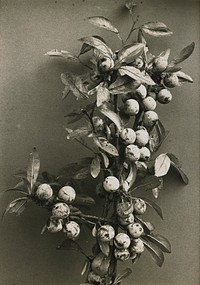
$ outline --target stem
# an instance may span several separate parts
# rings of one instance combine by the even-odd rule
[[[100,222],[104,222],[113,223],[113,220],[104,218],[102,217],[95,216],[93,215],[89,215],[81,213],[73,213],[72,216],[74,217],[83,218],[85,220],[89,219],[94,220],[97,222],[100,221]]]
[[[133,32],[134,31],[140,28],[138,27],[135,28],[135,24],[138,22],[139,16],[140,15],[137,16],[135,20],[134,19],[133,14],[131,14],[132,22],[132,26],[130,31],[125,41],[125,45],[129,39],[131,36],[131,35]]]

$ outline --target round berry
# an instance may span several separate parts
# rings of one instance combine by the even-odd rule
[[[165,104],[169,103],[172,99],[172,95],[170,91],[166,89],[162,89],[158,92],[157,97],[157,101],[158,99],[159,103]]]
[[[149,135],[146,129],[144,128],[140,128],[142,129],[136,130],[136,139],[135,143],[139,146],[144,146],[148,143],[149,139]]]
[[[155,125],[159,118],[158,119],[158,114],[154,111],[149,111],[145,112],[142,121],[143,119],[143,123],[145,127],[151,127]]]
[[[76,193],[73,187],[69,186],[65,186],[61,188],[58,192],[58,198],[68,203],[69,202],[73,202],[75,200],[76,194]]]
[[[56,218],[62,218],[60,219],[68,217],[70,212],[70,209],[68,205],[64,203],[56,203],[53,208],[52,211],[52,216]]]
[[[122,140],[123,140],[127,143],[129,144],[134,143],[136,138],[136,134],[134,130],[130,128],[126,128],[124,129],[120,132],[120,136]]]
[[[136,58],[133,62],[133,66],[136,68],[141,69],[143,67],[144,63],[143,59],[140,57]]]
[[[112,240],[113,239],[115,235],[115,231],[113,227],[109,225],[104,225],[100,227],[97,232],[97,235],[100,240],[104,242],[108,242]]]
[[[79,224],[74,221],[70,221],[66,223],[65,224],[63,230],[63,232],[65,232],[67,237],[70,239],[74,239],[78,237],[80,233],[80,228]]]
[[[134,222],[134,216],[131,212],[131,214],[128,215],[130,216],[124,217],[119,217],[118,219],[120,224],[124,226],[126,226]]]
[[[139,160],[140,156],[140,151],[138,147],[138,146],[131,144],[129,145],[125,148],[125,156],[127,160],[131,161],[135,161]]]
[[[145,161],[146,161],[150,158],[151,154],[149,149],[146,147],[142,147],[140,150],[140,160]]]
[[[133,224],[129,224],[127,227],[130,234],[133,238],[137,238],[141,236],[142,235],[144,231],[142,226],[138,223],[131,223]]]
[[[51,232],[52,233],[56,233],[62,230],[63,226],[62,224],[62,220],[61,219],[57,219],[51,218],[50,219],[47,225],[47,230]]]
[[[40,185],[39,185],[36,191],[35,195],[41,200],[46,201],[44,200],[49,200],[52,196],[53,195],[53,191],[50,185],[45,183]]]
[[[103,119],[98,116],[94,116],[93,118],[92,116],[92,121],[95,128],[97,132],[100,131],[102,131],[104,129],[105,125]]]
[[[134,212],[137,214],[144,214],[146,210],[146,205],[145,201],[139,198],[133,200],[134,206]]]
[[[130,245],[131,241],[129,236],[127,234],[123,233],[118,233],[115,237],[114,241],[114,245],[119,249],[127,249]]]
[[[120,185],[119,180],[114,176],[109,176],[104,180],[103,185],[104,189],[109,192],[114,192],[118,190]]]
[[[168,74],[164,77],[163,82],[166,87],[171,88],[178,86],[179,86],[179,81],[178,76],[174,73],[170,73],[172,74]]]
[[[120,202],[122,203],[118,203],[117,208],[117,213],[119,217],[124,218],[129,216],[133,211],[133,204],[129,202]]]
[[[143,252],[145,248],[144,244],[142,240],[138,238],[139,239],[134,239],[131,244],[130,249],[131,253],[135,253],[139,254]]]
[[[147,91],[146,87],[142,84],[136,89],[136,95],[137,95],[142,99],[144,99],[147,95]]]
[[[112,58],[108,57],[104,57],[100,60],[99,65],[99,69],[104,72],[107,72],[111,70],[114,66],[114,62]]]
[[[134,116],[132,115],[137,115],[139,111],[139,103],[134,99],[129,99],[125,101],[124,106],[124,112],[129,115]]]
[[[142,102],[143,106],[146,111],[153,110],[157,109],[156,108],[157,103],[156,102],[151,96],[147,96],[146,98],[142,100]]]
[[[114,251],[114,255],[117,260],[124,261],[128,260],[130,258],[130,254],[128,250],[129,249],[117,249],[117,247]]]

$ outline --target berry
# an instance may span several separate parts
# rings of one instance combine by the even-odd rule
[[[131,253],[135,253],[139,254],[143,252],[145,248],[144,245],[143,241],[142,240],[138,238],[139,239],[135,239],[133,240],[131,245],[130,248]]]
[[[109,192],[114,192],[118,190],[120,185],[119,180],[114,176],[109,176],[104,180],[103,185],[104,189]]]
[[[117,247],[114,251],[114,255],[117,260],[124,261],[128,260],[130,258],[130,254],[128,250],[129,249],[117,249]]]
[[[46,183],[39,185],[39,187],[37,189],[35,194],[39,199],[45,201],[43,200],[48,200],[52,197],[53,193],[53,191],[50,185],[48,184],[44,184]]]
[[[154,111],[148,111],[146,112],[145,112],[142,121],[143,119],[143,123],[145,127],[151,127],[155,125],[155,124],[158,120],[158,116],[156,112]]]
[[[122,202],[118,204],[117,207],[117,213],[119,217],[124,218],[128,217],[133,211],[133,204],[129,202]]]
[[[132,116],[133,115],[137,115],[139,111],[139,103],[134,99],[129,99],[125,101],[124,106],[124,112],[127,114]]]
[[[100,60],[99,65],[99,69],[103,72],[107,72],[111,70],[114,66],[114,62],[112,58],[108,57],[104,57]]]
[[[164,77],[163,82],[166,87],[172,88],[178,86],[179,86],[179,81],[178,76],[174,73],[170,73],[172,74],[168,74]]]
[[[97,232],[97,235],[100,240],[104,242],[108,242],[112,240],[113,239],[115,235],[115,231],[113,227],[109,225],[104,225],[100,227]]]
[[[170,91],[166,89],[161,89],[158,93],[157,95],[157,99],[160,103],[165,104],[169,103],[172,99],[172,95]]]
[[[58,193],[58,198],[66,202],[71,202],[75,200],[76,194],[75,189],[70,186],[65,186],[61,188]]]
[[[143,59],[140,57],[136,58],[133,62],[133,66],[136,68],[141,69],[143,67],[144,63]]]
[[[142,102],[143,106],[146,111],[153,110],[155,110],[157,104],[155,100],[150,96],[147,96],[146,98],[142,100]]]
[[[52,211],[52,216],[55,218],[62,218],[60,219],[68,217],[70,212],[70,209],[68,205],[64,203],[56,203],[53,208]]]
[[[136,130],[136,139],[135,143],[139,146],[144,146],[148,143],[149,139],[149,135],[146,129],[145,128],[141,128],[141,129]]]
[[[134,161],[135,161],[139,160],[140,156],[140,151],[138,147],[139,146],[133,145],[135,144],[131,144],[127,146],[125,150],[125,155],[127,160]]]
[[[147,91],[146,87],[142,84],[136,89],[136,95],[137,95],[142,99],[144,99],[147,95]]]
[[[134,130],[130,128],[126,128],[124,129],[120,132],[120,136],[122,140],[123,140],[127,143],[131,144],[132,142],[133,144],[136,138],[136,134]]]
[[[119,217],[118,220],[119,218],[119,223],[124,226],[126,226],[134,222],[134,216],[131,212],[131,214],[128,215],[130,216],[124,217]]]
[[[136,200],[135,198],[133,202],[134,204],[134,212],[137,214],[144,214],[146,210],[146,205],[145,201],[141,200],[143,199],[138,198]]]
[[[51,232],[51,233],[55,233],[61,231],[63,227],[62,222],[62,220],[60,219],[55,219],[51,217],[47,225],[47,230]]]
[[[142,227],[139,223],[131,223],[133,224],[129,224],[128,227],[127,227],[130,234],[133,238],[137,238],[141,236],[142,235],[144,231]]]
[[[65,232],[67,237],[70,239],[74,239],[78,237],[80,233],[80,228],[79,224],[74,221],[70,221],[66,223],[65,224],[63,230],[63,232]]]
[[[95,128],[97,132],[99,131],[103,131],[103,130],[105,126],[103,119],[98,116],[94,116],[93,118],[92,116],[92,121]]]
[[[145,161],[149,159],[151,155],[150,150],[146,147],[142,147],[140,150],[140,160]]]
[[[131,241],[129,236],[127,234],[123,233],[118,233],[115,237],[114,241],[114,245],[119,249],[127,249],[130,245]]]

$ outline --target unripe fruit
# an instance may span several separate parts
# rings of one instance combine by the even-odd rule
[[[161,89],[158,93],[157,95],[157,99],[160,103],[165,104],[169,103],[172,99],[172,95],[170,91],[166,89]]]
[[[119,180],[114,176],[109,176],[104,180],[103,185],[104,189],[109,192],[114,192],[118,190],[120,185]]]
[[[142,84],[136,89],[136,95],[137,95],[142,99],[144,99],[147,95],[147,91],[146,87]]]
[[[142,128],[143,129],[136,130],[136,139],[135,143],[139,146],[144,146],[148,143],[149,139],[149,135],[146,129]]]
[[[133,66],[136,68],[141,69],[143,67],[144,63],[143,59],[140,57],[139,57],[135,59],[133,63]]]
[[[146,161],[150,158],[151,154],[150,150],[146,147],[142,147],[140,150],[140,160],[145,161]]]
[[[105,57],[101,59],[99,63],[99,69],[104,72],[110,71],[114,66],[114,62],[112,58],[109,57]]]
[[[51,232],[52,233],[56,233],[62,230],[63,226],[62,224],[62,220],[60,219],[58,219],[50,218],[50,220],[47,225],[47,230]]]
[[[143,241],[140,239],[134,239],[132,242],[131,247],[130,245],[130,249],[131,253],[135,253],[139,254],[143,252],[145,248]]]
[[[127,234],[123,233],[118,233],[115,237],[114,241],[114,245],[119,249],[127,249],[130,245],[131,241],[129,236]]]
[[[44,183],[44,184],[39,185],[39,187],[37,189],[35,194],[39,199],[45,201],[43,200],[48,200],[52,197],[53,193],[53,191],[49,184]]]
[[[52,211],[52,216],[56,218],[60,218],[63,219],[69,216],[70,210],[69,206],[67,204],[63,203],[56,203],[53,208]]]
[[[75,200],[76,194],[76,193],[73,187],[69,186],[65,186],[61,188],[58,192],[58,198],[63,200],[68,203],[69,202],[71,202]]]
[[[119,217],[124,218],[129,216],[133,211],[133,204],[129,202],[121,202],[123,203],[118,203],[117,208],[117,213]]]
[[[145,201],[139,198],[133,200],[134,206],[134,212],[137,214],[144,214],[146,210],[146,205]]]
[[[132,116],[133,115],[137,115],[139,111],[139,103],[134,99],[129,99],[125,101],[124,106],[124,112],[127,114]]]
[[[146,111],[153,110],[157,109],[156,108],[157,103],[156,102],[151,96],[147,96],[146,98],[142,100],[142,102],[143,106]]]
[[[172,88],[178,86],[179,86],[179,81],[178,76],[174,73],[170,74],[168,74],[164,77],[163,82],[166,87]]]
[[[92,121],[94,126],[97,132],[98,131],[102,131],[104,129],[105,125],[103,119],[98,116],[94,116],[93,118],[92,116]]]
[[[92,283],[96,284],[103,285],[105,280],[100,276],[92,271],[91,272],[90,271],[88,275],[87,279],[88,277],[88,282],[94,284]]]
[[[143,119],[143,123],[145,127],[150,127],[154,126],[156,122],[157,122],[159,118],[158,119],[158,114],[154,111],[149,111],[145,112],[142,121]]]
[[[131,223],[133,224],[129,224],[128,227],[127,227],[130,234],[133,238],[137,238],[141,236],[142,235],[144,231],[142,227],[139,223]]]
[[[130,128],[126,128],[124,129],[120,132],[120,136],[122,140],[123,140],[127,143],[129,144],[134,143],[136,138],[136,134],[134,130]]]
[[[132,213],[127,217],[120,217],[118,218],[119,222],[121,225],[126,226],[134,222],[134,216]]]
[[[65,224],[63,230],[63,232],[65,232],[67,237],[70,239],[74,239],[78,237],[80,233],[80,228],[79,224],[74,221],[70,221],[66,223]]]
[[[168,58],[164,57],[157,57],[159,58],[155,59],[154,66],[154,70],[157,72],[162,72],[167,68],[168,64]]]
[[[140,156],[140,151],[138,147],[138,146],[131,144],[127,146],[125,150],[125,155],[127,160],[131,161],[135,161],[139,160]]]
[[[104,242],[108,242],[112,240],[113,239],[115,235],[115,231],[113,227],[109,225],[104,225],[100,227],[97,232],[97,235],[100,240]]]
[[[114,251],[114,255],[117,260],[124,261],[128,260],[130,258],[130,254],[128,250],[129,249],[117,249],[117,247]]]

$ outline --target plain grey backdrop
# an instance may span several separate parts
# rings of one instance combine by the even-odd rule
[[[64,116],[77,102],[71,97],[65,101],[61,101],[62,84],[60,80],[60,73],[70,70],[78,70],[60,59],[44,57],[45,52],[56,48],[78,53],[80,46],[79,37],[97,34],[105,37],[112,49],[118,49],[119,41],[114,35],[90,25],[84,20],[89,16],[102,15],[110,19],[119,29],[123,35],[127,35],[131,22],[123,8],[125,1],[105,0],[0,0],[0,71],[0,177],[1,193],[18,182],[13,176],[15,171],[27,165],[27,157],[33,146],[36,146],[40,153],[42,170],[47,170],[53,173],[68,162],[76,161],[79,157],[87,154],[81,146],[67,141],[65,132],[66,122]],[[160,285],[199,285],[199,33],[199,0],[144,0],[138,2],[137,12],[140,16],[139,23],[154,21],[165,22],[174,33],[170,38],[148,38],[150,47],[155,54],[171,47],[171,59],[183,48],[195,40],[196,46],[193,56],[182,64],[184,72],[193,77],[195,83],[172,89],[173,99],[170,104],[158,108],[159,116],[166,128],[170,130],[170,135],[163,145],[161,151],[173,153],[181,159],[183,168],[188,175],[190,182],[188,186],[184,186],[174,174],[164,179],[165,187],[157,202],[163,208],[164,222],[150,209],[146,218],[156,225],[156,231],[169,239],[172,245],[172,254],[168,255],[162,268],[158,268],[151,259],[148,253],[144,253],[138,263],[133,266],[133,273],[123,284]],[[79,274],[84,258],[76,252],[56,251],[56,247],[64,238],[62,234],[47,234],[41,237],[40,232],[48,216],[45,210],[32,206],[19,217],[8,215],[0,226],[0,285],[50,285],[79,284],[85,280]],[[0,208],[2,213],[9,201],[16,196],[10,194],[1,195]],[[80,239],[89,252],[90,244],[87,238],[87,232],[83,232]],[[94,192],[95,181],[87,181],[87,192]]]

